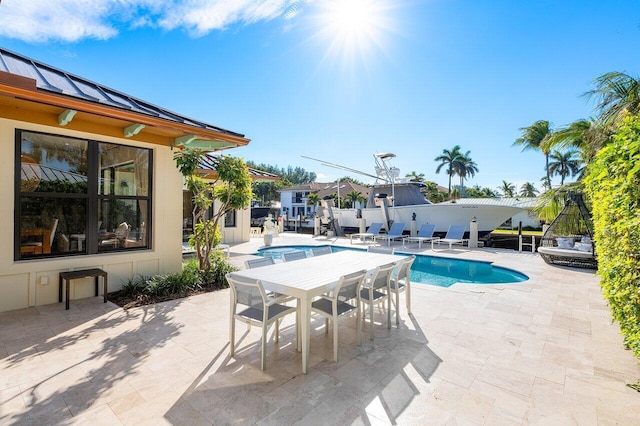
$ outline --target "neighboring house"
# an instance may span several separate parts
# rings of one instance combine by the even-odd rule
[[[307,201],[309,194],[316,193],[320,199],[336,194],[342,199],[351,192],[356,191],[361,192],[365,198],[368,197],[370,188],[350,182],[340,182],[338,187],[338,182],[322,183],[313,182],[313,183],[304,184],[279,190],[281,197],[281,210],[282,214],[286,214],[290,217],[294,217],[298,215],[309,216],[313,215],[316,211],[317,206],[309,205]],[[355,208],[363,208],[360,203],[356,202]]]
[[[250,207],[242,210],[233,210],[228,212],[225,216],[224,221],[220,225],[223,243],[236,243],[250,241],[251,216]],[[187,241],[192,232],[192,211],[193,207],[192,198],[192,193],[185,189],[183,193],[183,241]],[[217,173],[215,168],[214,155],[208,153],[203,160],[197,173],[205,179],[212,180],[217,179]],[[271,182],[281,180],[278,175],[255,169],[249,167],[249,172],[254,182]],[[211,210],[214,210],[207,216],[211,217],[213,212],[220,208],[220,203],[215,200]]]
[[[505,197],[503,198],[461,198],[454,201],[459,204],[500,205],[512,207],[521,207],[523,210],[515,215],[504,223],[500,228],[505,228],[517,229],[520,221],[523,227],[542,228],[542,222],[532,210],[536,203],[537,198],[533,197]]]
[[[183,187],[183,181],[174,161],[172,151],[182,146],[214,151],[247,145],[249,141],[243,135],[184,116],[0,48],[0,141],[4,155],[0,156],[0,186],[4,201],[0,207],[1,227],[4,237],[0,242],[0,311],[58,302],[58,272],[99,267],[109,272],[109,291],[118,290],[124,282],[137,275],[151,275],[178,271],[181,266],[183,207],[179,197]],[[91,279],[72,281],[71,299],[92,296],[94,291]],[[242,236],[231,235],[234,241]]]

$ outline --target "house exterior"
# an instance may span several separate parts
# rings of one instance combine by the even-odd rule
[[[4,201],[0,206],[1,227],[4,238],[0,240],[0,311],[4,311],[57,302],[59,272],[89,268],[101,268],[109,273],[109,291],[116,291],[125,282],[137,275],[163,274],[180,270],[183,215],[182,197],[183,181],[173,159],[173,150],[192,146],[213,152],[246,145],[250,142],[243,135],[184,116],[6,50],[0,48],[0,141],[3,151],[0,161],[0,192]],[[70,299],[93,296],[94,290],[91,279],[72,281]],[[242,233],[234,231],[225,235],[225,241],[243,239]],[[249,219],[248,210],[235,219],[238,226]]]
[[[317,194],[320,199],[336,194],[342,199],[349,193],[354,191],[361,192],[365,198],[368,197],[370,188],[350,182],[339,182],[320,183],[316,182],[286,188],[279,190],[281,198],[281,214],[291,217],[295,217],[299,215],[306,216],[311,216],[316,213],[317,206],[307,204],[308,196],[313,193]],[[357,202],[355,208],[363,208],[364,206]]]

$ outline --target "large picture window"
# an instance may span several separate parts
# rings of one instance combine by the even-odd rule
[[[16,130],[16,179],[15,260],[45,257],[85,254],[150,248],[149,228],[151,220],[151,186],[152,154],[151,150],[121,145],[20,130]]]

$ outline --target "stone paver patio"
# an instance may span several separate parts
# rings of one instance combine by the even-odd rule
[[[340,323],[340,362],[332,363],[331,334],[325,336],[322,318],[313,319],[310,374],[301,375],[301,358],[294,348],[294,325],[291,318],[283,323],[279,345],[270,340],[266,372],[259,369],[259,329],[238,325],[239,350],[235,359],[229,357],[228,330],[229,289],[128,311],[96,298],[73,300],[69,312],[59,303],[0,314],[0,424],[181,424],[188,425],[211,424],[324,424],[507,425],[511,424],[576,425],[640,425],[640,394],[625,385],[640,380],[640,367],[631,352],[624,350],[618,326],[613,324],[596,276],[590,271],[564,269],[545,265],[538,255],[486,248],[473,250],[459,247],[449,252],[445,246],[432,254],[469,259],[487,260],[528,274],[528,282],[505,285],[455,285],[449,288],[413,284],[413,316],[402,309],[400,328],[377,325],[374,342],[364,339],[360,347],[355,342],[355,319],[344,317]],[[349,244],[347,240],[283,234],[273,244]],[[231,248],[233,262],[240,264],[263,243],[259,238]]]

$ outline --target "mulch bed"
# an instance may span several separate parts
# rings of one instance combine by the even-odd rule
[[[173,294],[165,296],[157,296],[146,294],[140,294],[132,296],[130,295],[125,295],[120,291],[108,293],[107,298],[109,301],[125,309],[149,305],[196,295],[207,293],[220,290],[227,287],[207,287],[197,290]]]

